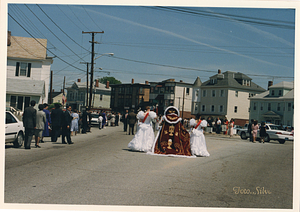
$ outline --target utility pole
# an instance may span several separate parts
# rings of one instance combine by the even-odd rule
[[[91,44],[92,42],[92,48],[91,63],[91,70],[90,85],[90,89],[89,104],[89,109],[88,107],[89,111],[91,109],[92,99],[93,83],[94,66],[94,45],[96,42],[94,40],[95,33],[104,33],[104,31],[100,32],[87,32],[82,31],[83,34],[89,33],[89,34],[91,33],[92,35],[92,39]]]
[[[51,71],[50,74],[50,89],[49,100],[49,104],[52,104],[52,91],[53,77],[53,71]]]
[[[89,66],[88,65],[91,63],[85,62],[80,62],[80,64],[87,64],[87,79],[85,80],[87,80],[86,87],[86,108],[88,105],[88,85],[89,85],[88,81],[89,77],[88,78],[89,74]]]
[[[183,96],[182,109],[182,119],[184,119],[184,105],[185,91],[185,87],[183,90]]]
[[[65,96],[65,79],[66,77],[64,75],[63,88],[63,96]],[[63,106],[65,105],[65,101],[64,99]]]

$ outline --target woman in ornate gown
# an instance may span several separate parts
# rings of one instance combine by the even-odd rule
[[[146,108],[146,112],[142,111],[141,111],[137,114],[137,118],[140,122],[140,125],[138,130],[134,137],[127,146],[132,150],[137,151],[147,152],[150,151],[153,145],[155,137],[151,123],[152,119],[156,119],[156,113],[152,111],[150,111],[150,107],[148,105]]]
[[[190,123],[191,128],[192,126],[190,143],[191,147],[191,151],[192,155],[200,156],[205,157],[210,156],[209,152],[207,150],[205,138],[203,132],[203,127],[206,127],[207,125],[207,124],[206,120],[201,120],[201,115],[199,114],[196,115],[196,120],[191,118]]]

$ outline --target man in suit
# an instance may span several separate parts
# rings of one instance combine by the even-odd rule
[[[136,120],[136,113],[134,113],[134,109],[131,109],[131,112],[128,114],[127,118],[128,116],[129,131],[129,136],[131,131],[132,135],[134,135],[134,126],[136,122],[137,118]]]
[[[124,132],[127,132],[128,122],[128,110],[126,110],[124,115],[123,116],[122,120],[124,125]]]
[[[55,103],[55,110],[54,108],[51,112],[52,132],[51,140],[52,142],[56,142],[58,137],[60,136],[60,134],[62,126],[62,122],[63,112],[61,108],[60,107],[60,103]]]
[[[25,138],[24,145],[25,149],[31,149],[31,141],[33,137],[35,128],[36,128],[36,109],[34,109],[34,107],[36,103],[33,99],[30,103],[31,106],[26,108],[25,109],[23,115],[23,122],[25,129]]]
[[[67,105],[66,108],[66,110],[63,115],[62,128],[62,143],[65,144],[73,144],[73,142],[71,140],[71,124],[73,117],[72,118],[71,113],[72,107]],[[67,140],[67,143],[65,142],[65,136]]]

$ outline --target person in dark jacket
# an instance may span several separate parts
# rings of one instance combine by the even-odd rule
[[[51,119],[52,130],[51,141],[52,142],[56,142],[58,137],[60,136],[62,126],[62,122],[63,112],[61,108],[60,107],[60,103],[55,103],[55,109],[52,110],[50,115]]]
[[[31,143],[36,127],[36,109],[34,109],[34,107],[36,103],[33,99],[30,103],[31,106],[26,108],[25,109],[23,115],[23,122],[25,129],[25,138],[24,145],[25,149],[31,149]]]
[[[250,123],[249,121],[248,127],[248,131],[250,138],[251,143],[253,141],[252,130],[252,126],[254,122],[254,121],[252,118]]]
[[[132,135],[134,135],[134,126],[137,120],[136,115],[138,114],[134,113],[134,111],[132,108],[131,111],[128,115],[129,132],[129,136],[131,131]]]
[[[122,119],[124,126],[124,132],[127,132],[128,122],[128,109],[127,111],[126,109],[125,114],[124,113]]]
[[[263,144],[265,141],[265,139],[268,135],[266,131],[266,127],[265,122],[262,122],[261,125],[259,133],[260,133],[260,138]]]
[[[73,142],[71,140],[71,123],[73,118],[71,114],[72,108],[72,107],[67,105],[66,107],[66,111],[63,113],[62,128],[62,144],[73,144]],[[65,142],[65,136],[67,140],[67,143]]]
[[[84,108],[82,114],[82,134],[86,134],[88,128],[87,115],[87,108]]]

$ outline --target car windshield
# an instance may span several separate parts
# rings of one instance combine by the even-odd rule
[[[277,125],[269,125],[270,129],[275,130],[279,130],[279,127],[281,126]]]
[[[94,118],[98,118],[99,116],[99,114],[91,114],[91,117]]]

